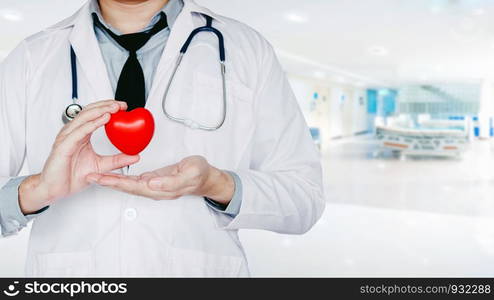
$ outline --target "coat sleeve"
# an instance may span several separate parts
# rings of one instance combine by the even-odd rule
[[[281,66],[276,57],[272,48],[268,44],[265,48],[260,70],[265,70],[260,76],[259,85],[255,92],[255,114],[256,126],[249,169],[233,170],[241,178],[242,186],[242,201],[239,213],[236,217],[218,216],[219,224],[223,229],[234,230],[243,228],[268,230],[281,233],[300,234],[309,230],[321,216],[325,206],[325,200],[323,194],[322,171],[319,152],[312,140],[309,129]]]
[[[3,236],[13,234],[23,227],[28,220],[20,211],[18,203],[18,199],[13,199],[11,195],[18,194],[10,192],[11,186],[15,186],[15,182],[19,181],[22,178],[16,178],[20,171],[24,162],[26,145],[25,135],[26,131],[25,125],[26,99],[27,90],[26,85],[28,74],[28,54],[24,41],[0,64],[0,177],[0,226]]]

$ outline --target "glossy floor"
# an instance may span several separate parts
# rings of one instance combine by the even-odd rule
[[[310,232],[302,236],[291,236],[259,231],[242,231],[241,236],[249,258],[252,275],[257,276],[489,276],[494,276],[494,186],[494,174],[491,170],[494,160],[494,154],[488,141],[475,142],[462,159],[399,159],[388,153],[379,153],[377,145],[369,136],[334,142],[323,155],[328,204],[321,220]],[[25,231],[17,237],[0,240],[0,276],[22,276],[23,260],[29,231]]]
[[[384,276],[494,276],[494,153],[490,141],[475,141],[462,159],[418,158],[408,157],[401,159],[389,153],[380,151],[376,142],[368,136],[334,142],[323,155],[328,204],[321,221],[305,236],[282,236],[271,233],[244,231],[242,237],[250,259],[251,267],[255,276],[363,276],[367,277]]]

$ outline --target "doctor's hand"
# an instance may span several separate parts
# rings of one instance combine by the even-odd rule
[[[93,132],[107,123],[110,119],[110,114],[127,109],[127,103],[110,100],[105,100],[88,105],[75,119],[64,126],[57,136],[51,152],[41,173],[29,177],[22,182],[19,188],[19,201],[21,209],[24,214],[33,213],[51,204],[58,199],[79,192],[90,183],[85,179],[87,175],[96,172],[109,172],[138,162],[140,156],[130,156],[123,154],[111,156],[101,156],[95,153],[91,144],[90,139]]]
[[[187,195],[193,195],[207,197],[219,203],[226,205],[231,201],[234,191],[234,181],[231,175],[212,166],[202,156],[192,156],[184,159],[178,163],[151,172],[145,173],[139,176],[125,176],[111,173],[107,174],[92,174],[88,176],[88,180],[98,184],[128,193],[146,197],[157,200],[171,200]]]

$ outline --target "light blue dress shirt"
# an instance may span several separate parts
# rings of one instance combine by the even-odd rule
[[[182,0],[171,0],[161,9],[167,16],[168,27],[153,36],[142,48],[137,51],[137,57],[143,70],[145,81],[146,99],[151,88],[156,69],[158,65],[170,34],[170,30],[181,11],[184,5]],[[12,179],[0,189],[0,228],[3,236],[11,235],[16,233],[21,229],[26,226],[29,221],[47,209],[47,207],[31,215],[24,215],[21,211],[18,200],[18,189],[22,181],[27,177],[17,177]],[[128,57],[128,51],[123,48],[115,41],[111,37],[104,29],[95,26],[94,29],[106,67],[113,91],[115,93],[119,77],[122,69]],[[235,185],[234,195],[231,201],[227,206],[217,203],[210,199],[205,198],[206,203],[214,210],[236,217],[240,210],[242,199],[242,184],[238,175],[230,171],[226,171],[233,177]],[[97,1],[91,1],[91,11],[97,15],[101,23],[116,34],[122,34],[116,29],[107,24],[102,17],[100,11]],[[159,21],[160,13],[157,13],[143,31],[149,30]]]

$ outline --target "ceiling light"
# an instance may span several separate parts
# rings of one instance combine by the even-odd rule
[[[418,76],[418,80],[424,82],[426,82],[430,80],[430,77],[428,75],[424,74],[421,74]]]
[[[452,189],[452,187],[447,185],[443,185],[445,186],[442,186],[442,190],[446,192],[450,192]]]
[[[374,56],[386,56],[389,54],[389,50],[387,48],[380,46],[373,46],[368,49],[369,54],[370,54]]]
[[[286,19],[292,22],[299,23],[304,23],[308,21],[308,18],[299,14],[295,13],[288,13],[286,14],[285,15],[285,19]]]
[[[337,78],[336,76],[336,81],[340,83],[344,83],[346,82],[346,78],[342,76],[338,76]]]
[[[319,71],[315,71],[313,74],[314,77],[318,79],[322,79],[326,78],[327,74],[325,72]]]
[[[476,16],[480,16],[485,14],[485,10],[482,8],[477,8],[472,10],[472,14]]]
[[[429,7],[430,12],[434,14],[438,14],[442,12],[443,11],[443,7],[440,5],[436,5],[438,4],[434,5],[433,5]]]
[[[17,11],[13,10],[1,10],[0,12],[0,16],[6,20],[8,21],[17,22],[22,20],[23,18],[21,13]]]

